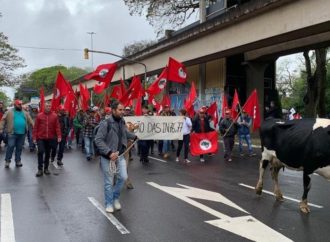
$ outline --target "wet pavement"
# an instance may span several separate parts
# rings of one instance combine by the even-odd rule
[[[257,181],[260,152],[254,157],[234,157],[232,163],[224,162],[221,149],[216,156],[206,156],[206,163],[201,163],[198,158],[191,158],[192,163],[175,162],[174,152],[167,160],[154,154],[150,159],[150,164],[141,164],[136,156],[129,166],[129,175],[135,188],[131,190],[124,189],[121,195],[122,210],[109,216],[103,210],[103,179],[98,160],[87,161],[82,153],[75,149],[65,152],[63,170],[50,166],[51,175],[36,178],[37,164],[37,155],[25,149],[22,158],[23,168],[16,168],[12,162],[10,169],[4,169],[4,150],[0,152],[1,242],[6,241],[38,242],[45,241],[93,241],[97,242],[108,241],[254,241],[328,241],[330,224],[330,187],[327,180],[312,174],[312,186],[309,196],[309,202],[313,203],[311,213],[307,215],[300,213],[297,202],[291,199],[300,200],[302,193],[302,173],[288,170],[280,173],[280,183],[283,194],[288,197],[284,202],[277,202],[273,196],[265,193],[260,197],[256,195],[253,189]],[[266,171],[264,189],[272,193],[273,187],[269,170]]]

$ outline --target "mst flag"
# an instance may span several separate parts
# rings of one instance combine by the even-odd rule
[[[85,111],[87,110],[89,105],[88,104],[90,97],[89,91],[88,91],[87,87],[84,87],[80,82],[79,86],[81,101],[81,108]]]
[[[156,95],[160,93],[166,87],[167,81],[167,76],[168,70],[166,66],[159,76],[155,81],[155,82],[151,84],[147,90],[148,93],[154,95]]]
[[[120,99],[119,101],[125,106],[127,106],[130,101],[139,97],[142,97],[144,94],[144,90],[142,86],[140,78],[138,76],[134,76],[132,81],[129,87],[125,93]]]
[[[185,83],[186,82],[187,74],[185,66],[183,64],[176,60],[171,57],[169,57],[168,66],[168,74],[167,79],[170,81],[181,83]]]
[[[88,80],[92,80],[90,79],[96,80],[100,82],[106,82],[110,83],[116,70],[118,64],[112,63],[109,64],[103,64],[98,66],[95,71],[84,76],[85,79]]]
[[[191,143],[190,150],[191,148],[191,154],[194,156],[203,155],[201,154],[216,153],[218,150],[218,135],[216,131],[211,131],[213,132],[203,133],[192,133],[190,137]]]
[[[215,129],[218,124],[219,120],[218,110],[216,102],[213,102],[206,111],[210,116],[214,124]]]
[[[258,97],[256,89],[254,89],[254,90],[249,97],[243,107],[243,111],[244,109],[252,119],[252,127],[253,131],[259,128],[261,123],[260,111],[259,106]]]

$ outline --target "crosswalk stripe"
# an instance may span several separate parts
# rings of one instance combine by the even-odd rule
[[[282,197],[285,199],[289,200],[299,203],[301,202],[297,199],[292,198],[285,196]],[[242,183],[237,184],[239,185],[250,189],[254,189],[256,188]],[[323,206],[317,205],[312,203],[308,203],[308,205],[314,207],[319,208],[323,208]],[[272,192],[268,191],[263,189],[262,192],[267,194],[274,195]]]
[[[107,217],[110,222],[118,229],[121,234],[128,234],[130,233],[125,226],[121,224],[115,216],[109,213],[107,213],[106,214],[105,209],[95,198],[91,197],[88,197],[89,201],[106,217]]]
[[[12,208],[11,197],[9,193],[4,193],[6,194],[1,194],[1,237],[0,241],[3,242],[15,242],[15,236],[13,219]]]

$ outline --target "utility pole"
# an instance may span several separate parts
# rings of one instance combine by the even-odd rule
[[[88,33],[91,37],[91,50],[93,50],[93,35],[97,33],[94,32],[87,32],[87,35]],[[91,57],[92,69],[93,71],[93,54],[92,52]]]

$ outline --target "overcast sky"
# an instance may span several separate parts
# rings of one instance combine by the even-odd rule
[[[128,9],[123,0],[0,0],[0,12],[4,15],[0,19],[0,30],[9,37],[9,43],[13,46],[19,49],[19,55],[25,59],[27,67],[21,70],[20,73],[31,71],[44,67],[60,64],[67,66],[71,66],[84,67],[91,66],[91,60],[85,60],[83,57],[83,51],[67,51],[41,50],[20,48],[17,46],[45,47],[71,49],[82,49],[91,47],[91,36],[86,32],[96,32],[93,36],[93,45],[95,50],[109,51],[118,54],[122,54],[122,49],[126,44],[141,40],[152,40],[156,39],[156,35],[153,29],[147,22],[144,17],[134,16],[130,16]],[[105,55],[94,54],[94,67],[100,64],[112,62],[119,58]]]

